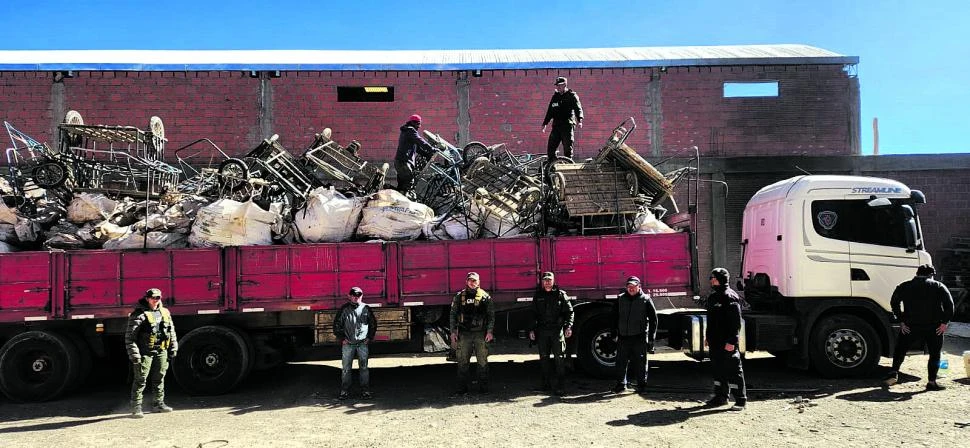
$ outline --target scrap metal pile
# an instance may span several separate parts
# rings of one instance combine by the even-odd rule
[[[241,157],[232,157],[208,139],[199,139],[174,151],[177,167],[164,162],[165,134],[161,119],[152,116],[147,131],[131,126],[84,125],[81,115],[71,110],[58,128],[56,150],[4,122],[12,146],[6,150],[8,175],[0,181],[0,251],[47,249],[195,247],[360,240],[463,239],[573,233],[673,232],[659,220],[665,213],[662,202],[676,206],[671,197],[675,184],[688,172],[685,168],[663,175],[624,143],[635,127],[632,117],[619,125],[596,157],[580,163],[564,158],[550,162],[546,157],[512,153],[502,144],[488,146],[474,141],[460,149],[431,132],[423,131],[435,150],[431,158],[420,158],[413,191],[405,195],[384,187],[388,163],[377,166],[360,158],[360,145],[356,140],[344,147],[332,140],[330,128],[317,135],[298,157],[272,136]]]

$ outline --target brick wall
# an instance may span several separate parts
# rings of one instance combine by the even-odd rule
[[[912,188],[920,190],[926,195],[927,203],[918,208],[926,249],[933,258],[935,264],[942,260],[941,248],[946,247],[952,236],[970,237],[970,220],[967,219],[970,208],[970,178],[959,172],[940,170],[928,170],[926,171],[902,171],[864,172],[865,176],[884,177],[897,180]]]
[[[639,127],[627,143],[645,155],[654,154],[653,144],[662,142],[657,154],[674,155],[695,144],[708,156],[807,154],[849,154],[850,80],[839,66],[727,66],[654,69],[485,70],[482,77],[467,76],[469,138],[490,144],[504,142],[515,152],[544,153],[547,138],[539,130],[557,76],[567,76],[583,102],[586,116],[583,129],[577,131],[577,158],[594,156],[618,123],[633,115]],[[200,137],[210,138],[232,155],[250,150],[264,135],[264,127],[280,135],[282,143],[296,152],[312,141],[312,135],[329,126],[340,144],[355,138],[362,143],[364,158],[377,161],[392,158],[399,127],[412,112],[424,115],[425,127],[458,144],[459,81],[467,72],[282,72],[280,78],[254,79],[246,72],[79,72],[72,78],[58,79],[50,72],[0,72],[0,117],[39,139],[51,142],[55,123],[68,108],[78,110],[89,124],[121,124],[147,127],[149,116],[158,115],[165,122],[170,151]],[[723,81],[778,80],[780,96],[772,98],[722,98]],[[337,102],[336,86],[387,85],[395,88],[395,101],[387,103]]]

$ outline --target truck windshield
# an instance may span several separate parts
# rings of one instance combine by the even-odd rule
[[[906,228],[908,217],[898,202],[894,201],[893,206],[883,207],[871,207],[867,204],[870,200],[820,200],[812,202],[813,225],[816,232],[823,237],[852,242],[904,248],[908,247],[906,233]]]

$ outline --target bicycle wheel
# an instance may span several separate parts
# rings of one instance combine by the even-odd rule
[[[464,167],[467,168],[471,166],[474,161],[480,157],[485,157],[487,158],[491,156],[491,152],[487,146],[480,142],[474,141],[467,144],[463,147],[462,157],[465,164]]]
[[[250,173],[247,164],[242,160],[234,158],[229,158],[222,162],[219,166],[218,170],[220,187],[234,192],[239,190],[247,185]]]

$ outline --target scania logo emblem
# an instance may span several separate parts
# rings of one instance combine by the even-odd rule
[[[838,216],[836,212],[830,211],[823,211],[818,214],[817,219],[819,224],[823,229],[828,230],[832,230],[835,226],[838,220]]]

